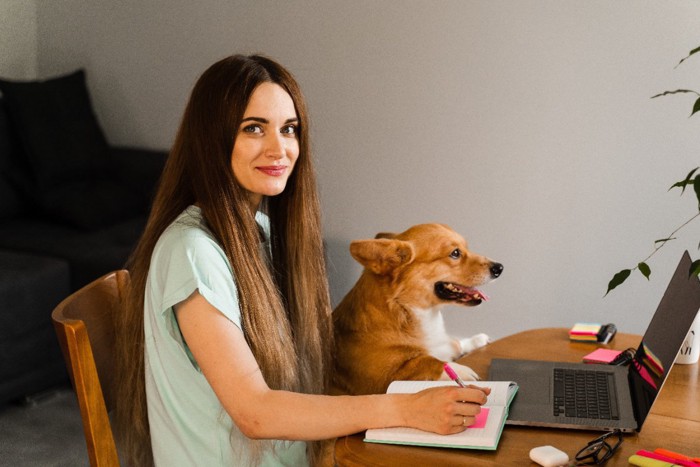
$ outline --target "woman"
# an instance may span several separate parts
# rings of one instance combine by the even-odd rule
[[[372,427],[409,426],[441,433],[461,432],[479,411],[486,395],[478,389],[439,388],[412,395],[323,396],[331,368],[330,347],[332,336],[329,299],[321,235],[320,211],[309,147],[308,117],[299,87],[289,72],[272,60],[259,56],[233,56],[212,64],[195,85],[160,182],[146,230],[129,263],[133,284],[120,329],[121,404],[117,409],[121,439],[134,465],[235,465],[305,465],[319,458],[319,443],[307,443],[353,433]]]

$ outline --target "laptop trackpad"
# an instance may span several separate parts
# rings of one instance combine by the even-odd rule
[[[518,361],[516,365],[508,360],[493,359],[489,374],[489,381],[513,381],[518,382],[519,388],[510,408],[509,420],[517,420],[522,417],[529,418],[532,413],[538,413],[551,414],[551,400],[552,376],[551,372],[542,372],[542,366],[548,366],[551,362],[533,361]]]

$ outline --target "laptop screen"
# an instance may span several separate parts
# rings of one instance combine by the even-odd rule
[[[640,430],[667,376],[691,326],[700,308],[700,282],[697,277],[688,277],[692,262],[687,250],[683,255],[679,264],[645,333],[633,361],[630,365],[628,375],[635,415]]]

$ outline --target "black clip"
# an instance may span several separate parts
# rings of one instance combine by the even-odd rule
[[[613,323],[609,323],[602,326],[598,332],[596,337],[598,342],[605,344],[609,343],[615,335],[617,331],[616,327]]]
[[[610,365],[614,365],[618,366],[627,365],[633,360],[636,350],[637,349],[629,348],[620,353],[617,357],[610,362]]]

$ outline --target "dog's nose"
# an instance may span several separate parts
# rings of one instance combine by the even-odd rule
[[[490,269],[491,277],[496,278],[500,276],[504,268],[504,266],[500,263],[499,263],[493,262],[495,263],[491,263]]]

